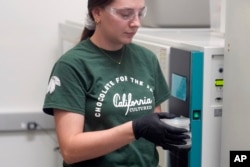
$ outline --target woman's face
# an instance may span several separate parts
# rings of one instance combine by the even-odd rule
[[[141,18],[145,15],[146,9],[144,0],[114,0],[114,2],[99,11],[100,22],[101,23],[97,24],[96,31],[99,31],[99,37],[100,35],[103,41],[104,40],[110,44],[116,45],[121,45],[130,43],[131,41],[141,24]]]

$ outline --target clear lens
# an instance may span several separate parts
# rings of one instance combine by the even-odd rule
[[[147,11],[147,7],[144,7],[144,8],[137,11],[137,10],[129,8],[118,9],[110,7],[105,9],[107,10],[106,11],[110,13],[112,15],[120,18],[127,21],[132,20],[137,16],[138,16],[140,20],[141,19],[145,17]]]

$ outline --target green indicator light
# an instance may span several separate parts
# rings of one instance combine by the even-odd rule
[[[199,118],[199,114],[198,113],[194,113],[194,118]]]
[[[222,79],[216,79],[215,82],[215,86],[222,87],[224,84],[224,80]]]
[[[200,111],[199,110],[195,110],[194,112],[193,110],[193,119],[198,120],[196,119],[200,119]]]

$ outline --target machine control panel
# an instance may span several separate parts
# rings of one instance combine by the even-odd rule
[[[223,76],[224,72],[224,67],[223,62],[224,56],[222,55],[212,55],[212,61],[211,66],[212,64],[211,71],[211,77],[212,81],[211,86],[212,90],[211,95],[211,104],[214,109],[214,116],[217,117],[218,117],[222,116],[222,110],[223,96],[223,92],[224,80]]]

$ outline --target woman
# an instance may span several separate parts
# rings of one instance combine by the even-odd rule
[[[189,137],[183,134],[187,130],[174,128],[162,122],[160,119],[165,118],[172,118],[172,116],[166,113],[160,113],[161,109],[160,104],[168,98],[169,92],[158,62],[154,54],[146,49],[131,43],[133,37],[140,26],[140,22],[146,13],[146,8],[144,0],[88,0],[89,19],[82,35],[82,41],[60,58],[55,65],[51,74],[49,86],[44,105],[44,112],[48,114],[54,115],[56,130],[61,152],[64,160],[64,166],[79,167],[157,167],[159,158],[156,149],[156,145],[162,146],[165,149],[171,149],[176,148],[171,144],[185,144],[184,139]]]

